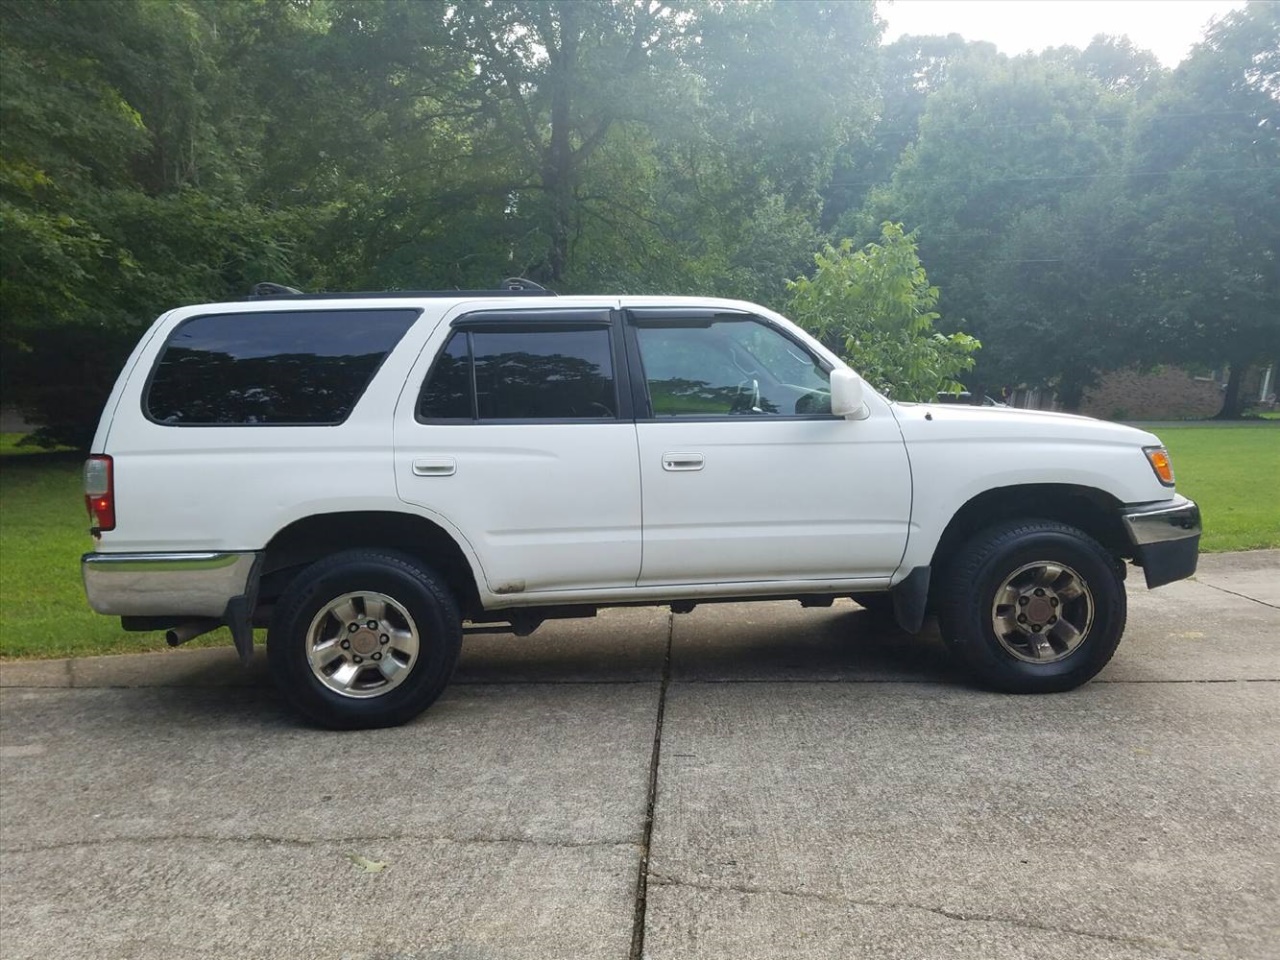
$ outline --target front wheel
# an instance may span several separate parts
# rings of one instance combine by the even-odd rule
[[[1014,693],[1058,692],[1072,689],[1090,680],[1109,662],[1123,634],[1127,610],[1125,589],[1117,561],[1096,541],[1078,529],[1057,522],[1029,520],[1003,524],[977,534],[956,553],[940,584],[939,618],[943,636],[978,681],[991,688]]]
[[[441,694],[451,675],[461,646],[461,624],[455,600],[440,578],[411,557],[389,551],[355,550],[337,554],[312,564],[295,579],[278,602],[268,635],[268,661],[274,679],[289,703],[312,722],[335,729],[375,728],[401,724],[422,712]]]

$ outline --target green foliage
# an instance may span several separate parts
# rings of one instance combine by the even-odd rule
[[[1102,372],[1133,364],[1208,362],[1232,367],[1223,414],[1238,414],[1242,376],[1251,365],[1280,357],[1280,253],[1280,54],[1280,6],[1253,2],[1217,21],[1188,59],[1172,74],[1124,38],[1097,37],[1084,51],[1066,47],[1021,57],[977,56],[952,48],[944,58],[921,60],[924,44],[915,53],[915,74],[928,89],[913,135],[887,185],[872,190],[862,211],[846,214],[841,224],[856,237],[884,219],[902,220],[919,232],[922,254],[943,293],[939,309],[953,321],[962,321],[986,344],[970,382],[1052,387],[1069,410]]]
[[[1122,37],[1013,58],[959,37],[905,37],[879,48],[880,26],[871,3],[689,0],[470,0],[438,5],[415,0],[210,3],[203,0],[0,0],[0,390],[41,424],[45,441],[86,444],[109,386],[138,334],[160,312],[180,304],[238,296],[259,278],[315,289],[481,288],[514,273],[550,282],[559,291],[730,295],[784,307],[787,278],[807,270],[812,251],[840,236],[875,241],[885,220],[909,225],[941,293],[942,329],[967,329],[985,342],[968,382],[1053,386],[1068,405],[1105,369],[1142,362],[1230,364],[1234,372],[1276,356],[1280,168],[1277,4],[1253,3],[1218,20],[1188,61],[1171,74]]]
[[[1148,299],[1140,320],[1162,360],[1231,366],[1222,416],[1238,417],[1244,404],[1240,385],[1249,366],[1280,359],[1280,5],[1254,2],[1218,20],[1152,103],[1133,117],[1129,163],[1135,175],[1132,191],[1146,225],[1141,236],[1141,280]]]
[[[41,428],[35,438],[47,445],[87,446],[114,379],[141,331],[160,312],[175,305],[243,294],[253,279],[287,277],[290,247],[302,224],[287,215],[258,206],[247,198],[240,164],[252,154],[237,124],[217,125],[214,116],[234,99],[214,67],[222,45],[214,19],[235,9],[187,2],[168,4],[122,0],[80,3],[39,1],[0,4],[5,28],[0,34],[0,144],[0,377],[5,402],[18,403]]]
[[[1089,269],[1095,276],[1113,264],[1124,263],[1124,232],[1098,230],[1094,216],[1109,209],[1102,203],[1081,200],[1096,185],[1107,185],[1106,172],[1114,170],[1122,147],[1127,94],[1116,93],[1062,61],[1061,51],[1050,58],[967,58],[954,65],[945,84],[929,97],[915,142],[905,151],[887,187],[872,193],[867,215],[904,220],[919,232],[922,254],[942,291],[941,311],[955,322],[962,322],[987,345],[972,378],[977,384],[1072,385],[1077,400],[1082,387],[1120,355],[1101,335],[1113,330],[1111,287],[1091,289],[1079,271]]]
[[[848,238],[836,246],[828,245],[813,258],[817,268],[812,278],[800,277],[787,284],[791,294],[788,311],[793,318],[849,362],[874,388],[898,400],[933,400],[939,391],[962,389],[956,378],[971,367],[981,342],[962,332],[945,335],[934,330],[939,290],[929,284],[918,255],[915,235],[904,233],[901,224],[883,223],[880,241],[856,250]]]
[[[873,189],[887,184],[905,150],[918,138],[920,121],[931,97],[950,82],[956,72],[970,69],[969,63],[995,62],[999,56],[993,44],[967,41],[957,33],[946,36],[903,36],[881,48],[877,74],[881,103],[871,130],[854,128],[838,152],[832,178],[824,190],[823,227],[848,235],[864,227],[869,233],[878,230],[879,221],[864,221],[860,211]]]

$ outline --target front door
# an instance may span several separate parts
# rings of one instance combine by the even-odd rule
[[[847,420],[831,415],[828,366],[781,325],[749,314],[664,308],[628,311],[629,345],[643,372],[644,398],[636,397],[644,527],[641,585],[888,578],[897,568],[904,551],[910,518],[911,482],[905,446],[895,419],[882,399],[872,396],[865,420]]]

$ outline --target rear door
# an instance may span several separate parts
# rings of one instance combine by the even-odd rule
[[[903,438],[888,407],[875,396],[867,419],[849,421],[831,414],[828,366],[783,326],[747,313],[665,307],[629,310],[627,332],[641,389],[636,398],[644,522],[644,553],[640,585],[887,578],[896,570],[905,548],[910,516],[911,481]]]
[[[411,374],[395,416],[395,479],[401,499],[421,507],[468,541],[479,558],[490,590],[501,595],[633,586],[639,573],[641,548],[639,466],[630,396],[621,396],[619,371],[625,366],[619,326],[607,307],[472,312],[455,318],[434,336]]]

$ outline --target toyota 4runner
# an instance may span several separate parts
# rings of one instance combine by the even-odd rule
[[[982,685],[1010,692],[1066,691],[1091,679],[1111,658],[1126,624],[1125,559],[1134,561],[1152,588],[1194,573],[1201,527],[1198,506],[1175,493],[1169,456],[1152,433],[1076,416],[1011,409],[891,402],[870,389],[846,364],[785,318],[753,304],[721,299],[553,295],[519,286],[495,292],[307,295],[268,285],[246,301],[183,307],[160,316],[130,356],[106,405],[84,473],[95,548],[81,560],[88,602],[132,630],[165,630],[174,645],[225,624],[247,663],[256,626],[266,626],[268,666],[288,701],[313,722],[341,729],[399,724],[423,711],[445,688],[459,654],[463,623],[505,623],[522,636],[549,618],[588,616],[610,605],[663,604],[678,612],[713,601],[794,599],[818,607],[847,596],[914,632],[936,611],[944,639]]]

